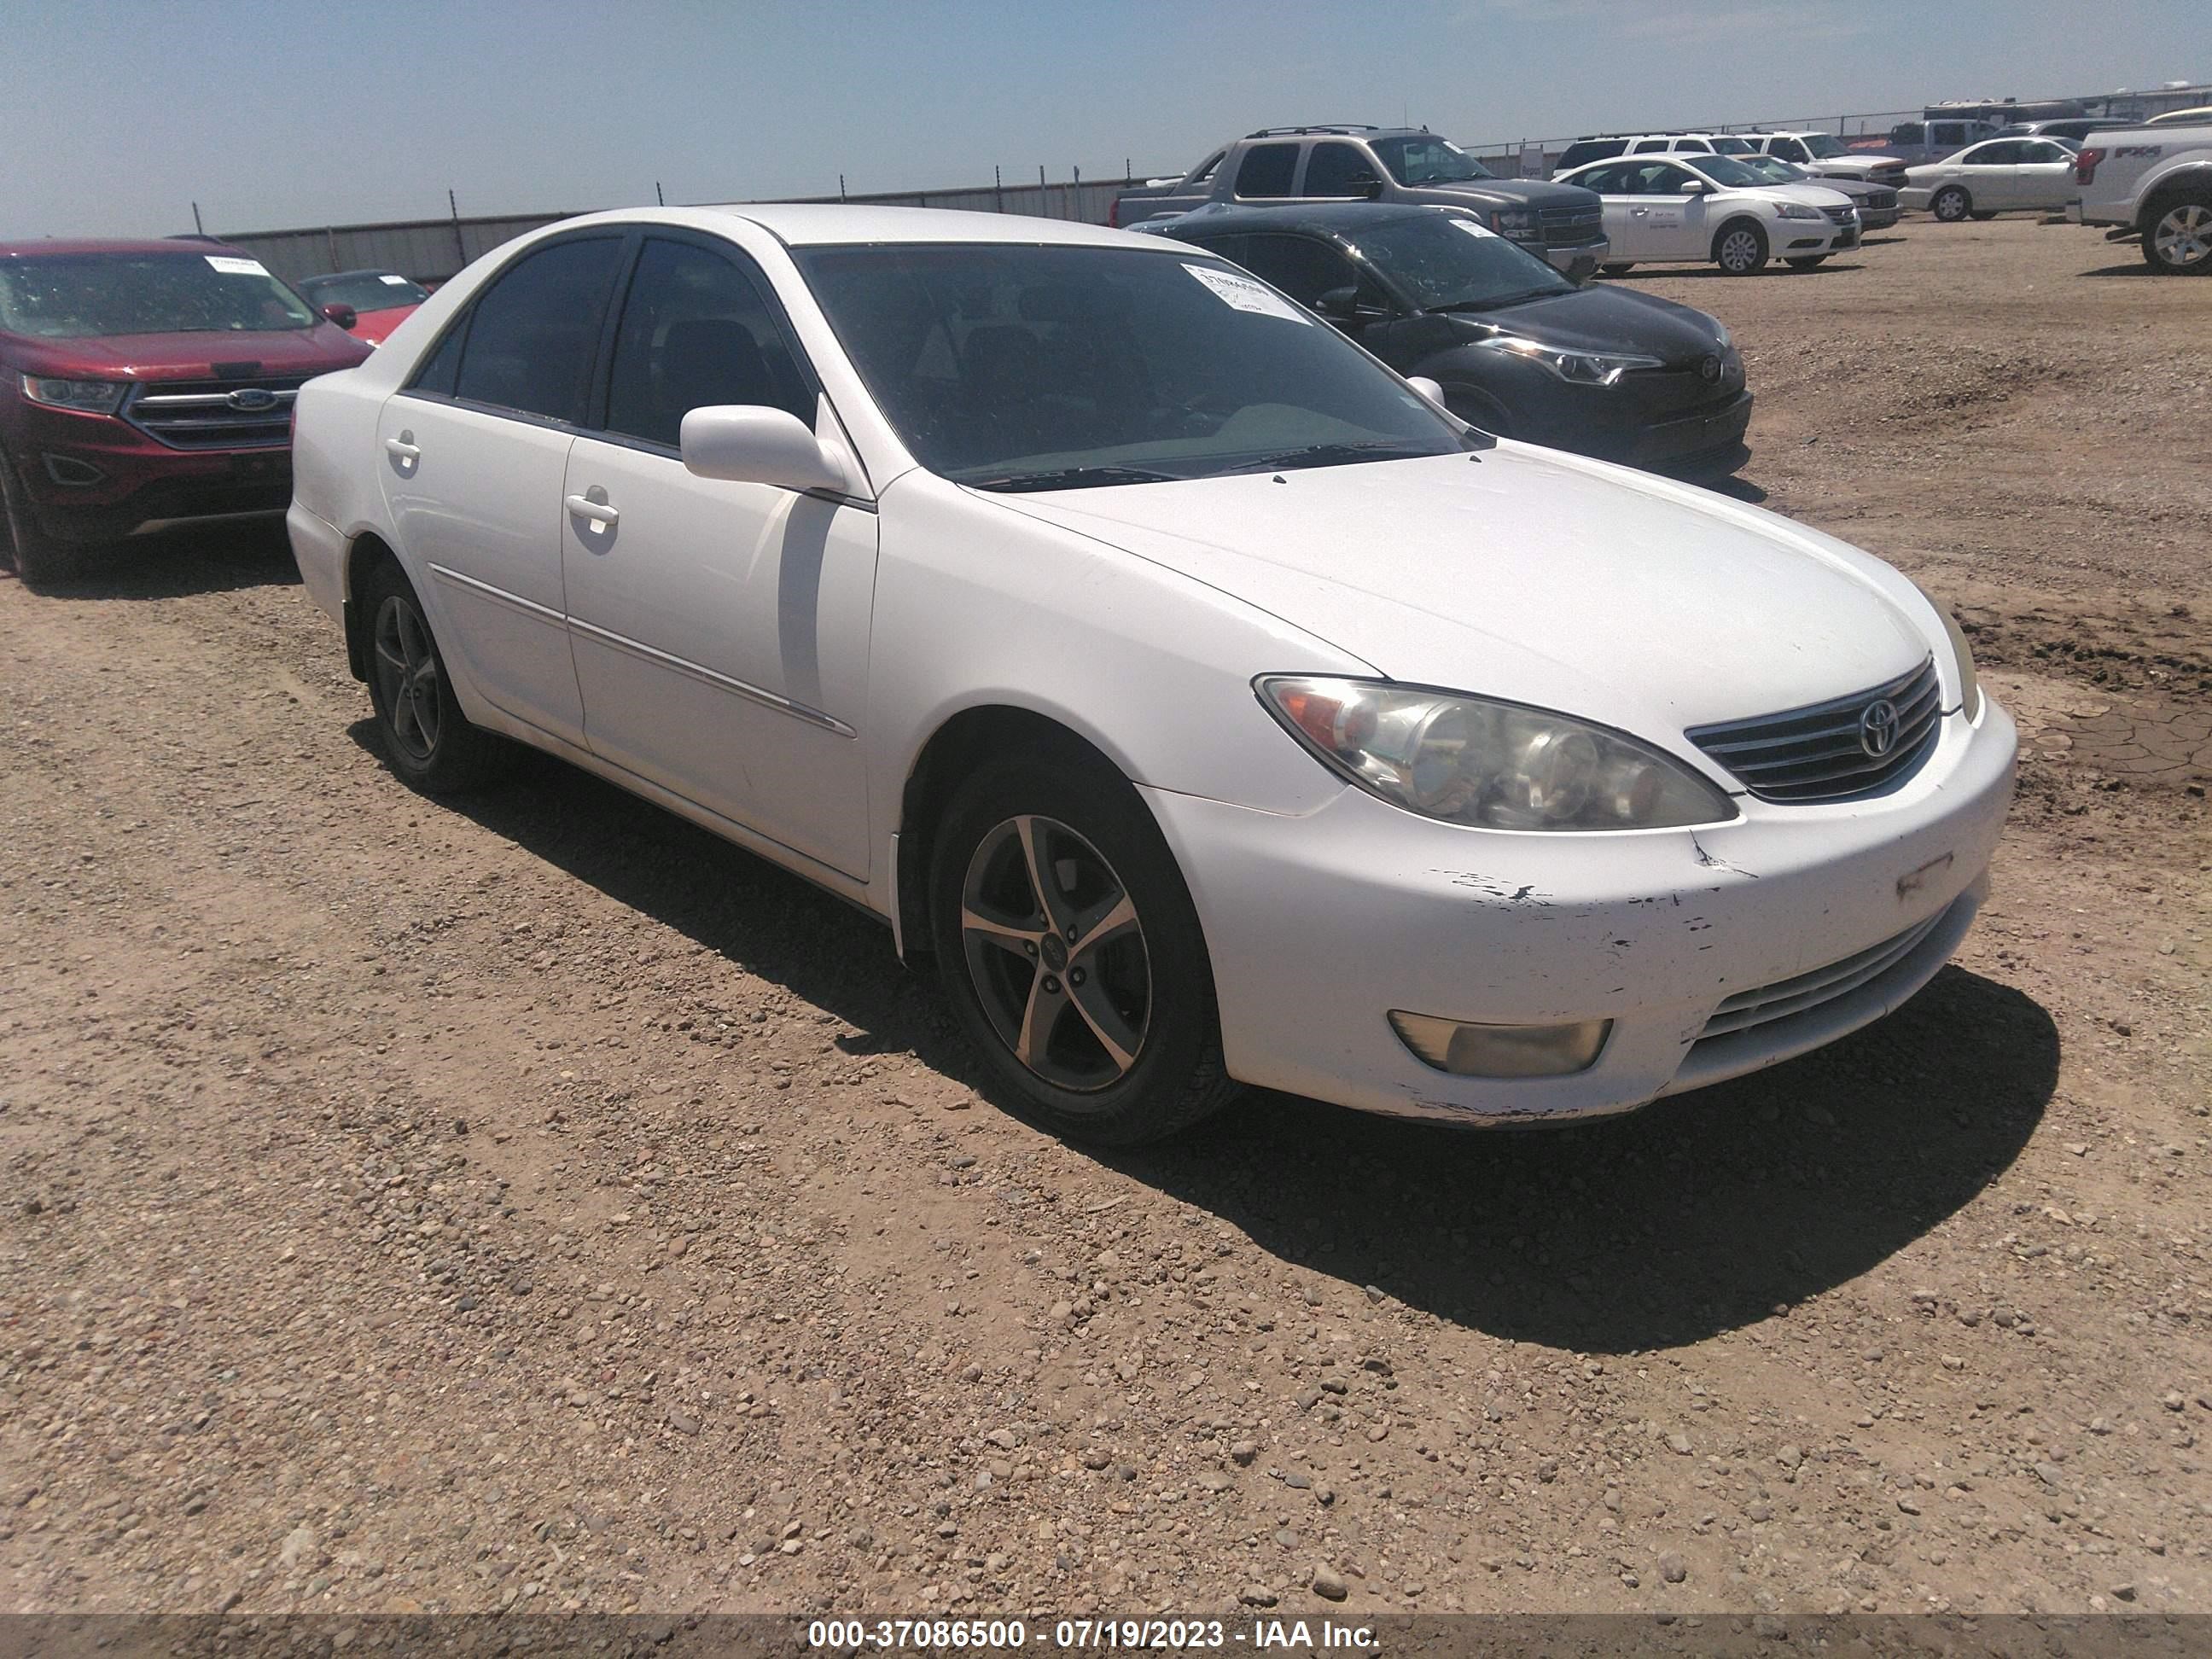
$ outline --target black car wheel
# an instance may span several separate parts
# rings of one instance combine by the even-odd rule
[[[1238,1091],[1224,1070],[1209,958],[1194,908],[1166,842],[1133,787],[1103,764],[1046,750],[1028,750],[984,766],[958,787],[936,830],[929,881],[933,941],[946,993],[973,1042],[1024,1111],[1069,1139],[1125,1146],[1166,1137],[1220,1109]]]
[[[11,458],[0,451],[0,532],[4,532],[6,561],[22,581],[34,587],[70,575],[75,567],[70,550],[52,539],[40,528],[30,507]]]
[[[1968,217],[1972,211],[1971,198],[1964,188],[1951,185],[1938,191],[1930,201],[1930,210],[1938,221],[1952,223],[1959,222]]]
[[[1768,242],[1763,229],[1753,221],[1745,219],[1729,222],[1716,234],[1711,257],[1725,274],[1732,276],[1749,276],[1763,270],[1769,259]]]
[[[392,769],[412,787],[434,796],[462,793],[485,782],[508,752],[500,738],[471,724],[456,700],[438,647],[412,586],[395,562],[385,558],[363,579],[362,605],[369,635],[369,685],[379,736]]]

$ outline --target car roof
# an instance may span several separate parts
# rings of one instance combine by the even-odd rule
[[[755,225],[791,246],[884,243],[1000,244],[1096,246],[1157,248],[1155,240],[1100,226],[1012,214],[841,204],[732,204],[684,208],[646,208],[610,210],[559,222],[562,229],[601,223],[662,224],[714,231],[738,223]]]
[[[203,253],[210,249],[241,252],[211,239],[187,238],[184,239],[42,239],[0,243],[0,258],[32,257],[45,255],[82,257],[90,255],[139,256],[161,253],[175,254]]]
[[[1194,231],[1235,233],[1254,230],[1316,232],[1324,234],[1353,234],[1363,229],[1436,213],[1461,214],[1462,210],[1415,203],[1380,203],[1358,200],[1297,207],[1227,207],[1203,209],[1158,222],[1158,228],[1147,235],[1174,237],[1177,230],[1187,228]]]

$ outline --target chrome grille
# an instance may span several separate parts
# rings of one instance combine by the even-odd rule
[[[1948,913],[1942,909],[1900,934],[1840,960],[1797,975],[1738,994],[1725,1000],[1702,1028],[1700,1039],[1721,1036],[1794,1016],[1842,996],[1877,978],[1916,947]]]
[[[1696,727],[1686,735],[1761,799],[1787,805],[1845,799],[1873,793],[1909,775],[1932,748],[1941,726],[1940,685],[1931,658],[1913,671],[1887,684],[1844,697],[1762,717]],[[1863,738],[1868,712],[1885,701],[1895,710],[1894,738],[1887,750],[1873,753]]]
[[[1589,207],[1547,208],[1539,210],[1539,222],[1546,246],[1577,246],[1602,239],[1602,206]]]
[[[134,392],[125,410],[126,419],[159,441],[179,449],[223,449],[283,446],[289,441],[290,410],[304,376],[146,383]]]
[[[1864,206],[1871,210],[1884,211],[1893,209],[1898,205],[1899,197],[1896,191],[1887,189],[1873,190],[1865,198]]]

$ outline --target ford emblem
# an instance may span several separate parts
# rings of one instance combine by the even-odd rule
[[[276,406],[277,400],[275,393],[264,388],[248,387],[234,390],[228,393],[226,401],[229,408],[242,412],[257,412],[269,410]]]

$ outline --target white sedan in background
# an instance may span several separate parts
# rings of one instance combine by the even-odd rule
[[[1909,167],[1900,198],[1905,206],[1927,209],[1940,221],[1984,220],[2008,210],[2059,211],[2079,193],[2075,171],[2078,145],[2063,139],[2025,137],[1988,140],[1938,161]]]
[[[392,771],[432,794],[481,784],[509,738],[557,755],[757,852],[885,921],[902,956],[933,958],[949,1001],[1009,1104],[1068,1135],[1125,1145],[1192,1123],[1248,1084],[1455,1123],[1524,1123],[1615,1112],[1803,1054],[1893,1010],[1938,972],[1975,915],[2009,797],[2016,737],[1942,608],[1881,561],[1813,529],[1699,489],[1474,430],[1279,292],[1218,258],[1161,238],[1002,215],[829,205],[630,210],[568,219],[488,254],[435,294],[362,368],[309,380],[298,399],[290,535],[308,591],[339,624]]]
[[[1603,269],[1616,276],[1638,264],[1711,263],[1729,275],[1753,275],[1778,255],[1793,268],[1813,269],[1832,254],[1858,246],[1861,224],[1850,198],[1815,184],[1773,184],[1729,156],[1698,155],[1697,171],[1676,155],[1649,155],[1596,162],[1560,175],[1557,181],[1582,186],[1599,193],[1612,257]]]

